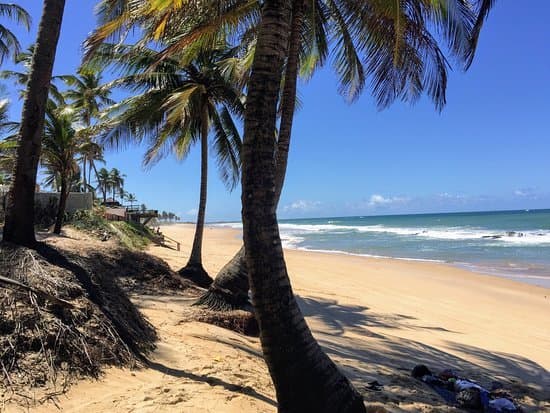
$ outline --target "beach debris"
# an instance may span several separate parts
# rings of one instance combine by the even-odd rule
[[[502,383],[493,381],[490,391],[480,385],[472,380],[460,377],[453,369],[446,369],[436,375],[431,372],[425,365],[416,365],[410,374],[415,378],[427,384],[448,403],[455,406],[466,409],[488,413],[511,413],[522,412],[521,406],[517,405],[511,395],[503,389]]]
[[[376,380],[370,382],[368,382],[366,387],[365,385],[365,389],[373,391],[382,391],[383,385]]]
[[[40,245],[36,250],[0,243],[0,360],[0,404],[10,401],[28,406],[44,401],[64,391],[76,379],[87,376],[97,377],[104,365],[133,367],[139,363],[143,354],[153,349],[156,338],[155,330],[130,301],[125,293],[110,274],[95,272],[92,265],[46,245]]]

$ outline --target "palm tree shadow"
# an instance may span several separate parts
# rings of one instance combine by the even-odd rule
[[[353,305],[341,305],[337,301],[307,297],[296,297],[305,316],[318,322],[322,322],[328,328],[323,331],[314,331],[314,335],[325,351],[345,370],[346,374],[355,384],[367,401],[392,402],[397,406],[404,402],[425,402],[427,389],[424,384],[410,377],[411,368],[419,364],[424,364],[436,372],[447,368],[451,368],[458,371],[460,375],[477,381],[490,388],[491,381],[498,380],[517,397],[528,411],[540,411],[541,407],[549,407],[543,402],[550,400],[550,374],[545,368],[534,361],[514,354],[498,353],[465,344],[457,343],[452,340],[459,333],[440,327],[425,326],[417,322],[415,317],[402,314],[382,314],[371,312],[368,307]],[[447,335],[448,339],[444,341],[444,350],[417,341],[405,339],[397,336],[398,330],[437,331]],[[371,380],[377,380],[386,385],[383,392],[371,392],[365,384]],[[388,334],[373,333],[369,328],[380,327],[388,329]],[[433,407],[439,403],[442,410],[445,406],[444,401],[434,394]],[[396,331],[396,336],[390,333]]]
[[[384,314],[371,312],[368,307],[357,305],[344,305],[339,303],[335,300],[330,300],[319,298],[297,296],[296,298],[304,316],[316,319],[322,322],[328,326],[333,334],[342,335],[347,331],[351,331],[362,334],[380,338],[381,336],[369,330],[370,328],[379,327],[390,329],[427,330],[458,334],[458,332],[449,330],[439,326],[428,326],[415,323],[416,318],[408,315],[400,314]]]
[[[243,386],[230,383],[218,378],[202,375],[198,375],[184,370],[176,369],[169,367],[157,362],[147,360],[146,364],[149,368],[170,376],[178,378],[183,378],[199,382],[207,383],[211,386],[220,386],[229,391],[238,393],[252,397],[276,407],[277,405],[274,400],[259,393],[255,390],[248,386]]]

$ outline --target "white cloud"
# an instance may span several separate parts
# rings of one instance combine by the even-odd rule
[[[385,206],[395,204],[402,204],[406,203],[411,199],[404,197],[385,197],[379,194],[373,194],[370,198],[367,205],[371,207]]]
[[[300,212],[311,211],[317,209],[321,204],[320,200],[319,201],[298,200],[294,202],[283,207],[283,211],[288,212]]]
[[[198,209],[194,208],[189,210],[184,214],[193,216],[197,215],[198,211]]]
[[[528,188],[521,188],[517,189],[514,191],[514,195],[518,197],[527,197],[535,199],[537,198],[537,191],[533,188]]]

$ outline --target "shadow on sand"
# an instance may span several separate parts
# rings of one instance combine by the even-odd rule
[[[277,405],[274,400],[259,393],[255,390],[248,386],[243,386],[230,383],[215,377],[204,375],[199,375],[182,370],[168,367],[160,363],[152,361],[148,361],[147,366],[152,369],[173,377],[189,379],[194,381],[207,383],[211,386],[220,386],[229,391],[238,393],[252,397],[276,407]]]
[[[313,332],[316,338],[324,349],[346,372],[362,393],[366,401],[401,404],[424,400],[417,395],[426,394],[427,388],[421,383],[409,376],[414,365],[424,364],[436,371],[451,368],[457,370],[461,375],[475,380],[487,386],[494,380],[499,380],[505,385],[528,411],[540,411],[550,407],[549,400],[550,374],[545,368],[533,361],[517,355],[492,352],[476,347],[454,342],[452,338],[461,333],[448,330],[442,327],[425,326],[416,322],[417,318],[401,314],[383,314],[372,312],[368,307],[343,305],[333,300],[307,297],[296,297],[304,315],[316,321],[325,324],[329,333]],[[443,333],[446,351],[412,340],[406,339],[396,336],[399,330],[423,330]],[[372,380],[377,380],[385,385],[383,392],[372,392],[367,389],[365,384]],[[446,409],[444,403],[434,394],[432,407]],[[389,329],[387,334],[375,333],[370,330],[374,327]]]

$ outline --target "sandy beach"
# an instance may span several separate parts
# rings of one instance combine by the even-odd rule
[[[285,254],[293,286],[303,312],[317,340],[352,380],[369,405],[383,404],[390,412],[415,411],[460,411],[449,407],[423,384],[410,378],[410,370],[417,364],[424,364],[436,371],[450,367],[484,384],[499,379],[514,395],[521,395],[520,401],[527,411],[547,411],[550,385],[550,290],[492,276],[485,276],[441,264],[379,259],[304,251],[286,250]],[[133,300],[159,331],[160,341],[152,357],[153,367],[131,371],[110,368],[99,381],[83,381],[72,387],[67,394],[58,397],[56,403],[64,412],[130,411],[143,412],[173,411],[194,412],[276,412],[274,392],[261,353],[259,341],[215,326],[184,320],[191,299],[183,297],[159,297],[137,296]],[[203,251],[205,268],[213,276],[240,247],[240,232],[232,229],[209,227],[205,231]],[[149,252],[164,259],[176,270],[186,263],[192,240],[193,226],[180,224],[161,227],[166,235],[181,242],[181,251],[155,246],[149,248]],[[374,379],[383,384],[383,391],[369,391],[365,385]],[[51,411],[53,405],[40,406],[36,411]]]

